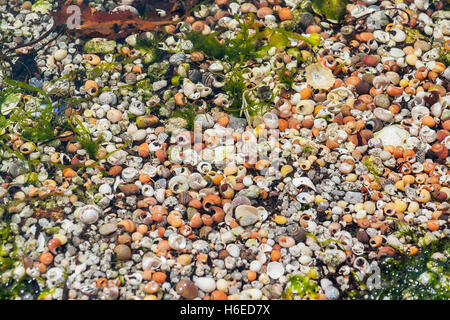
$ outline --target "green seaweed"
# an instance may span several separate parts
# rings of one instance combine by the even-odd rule
[[[231,104],[226,110],[232,112],[236,113],[240,113],[243,102],[243,96],[246,89],[246,82],[243,76],[243,71],[237,68],[232,70],[227,76],[225,80],[225,84],[223,88],[225,92],[229,95]]]
[[[4,82],[11,87],[19,89],[22,89],[21,92],[25,91],[26,92],[34,93],[38,93],[42,95],[45,99],[45,103],[49,105],[51,105],[51,100],[49,96],[45,91],[41,89],[28,84],[27,83],[11,79],[8,78],[8,77],[4,77]]]
[[[258,40],[263,37],[263,33],[259,32],[258,28],[254,27],[256,32],[251,34],[250,31],[251,27],[255,25],[254,24],[255,19],[254,14],[250,14],[250,19],[245,22],[239,22],[241,29],[235,36],[226,43],[227,53],[228,58],[231,62],[238,63],[242,64],[247,61],[253,59],[256,51]],[[237,17],[234,18],[239,21]]]
[[[405,43],[410,44],[412,44],[419,40],[427,40],[427,37],[422,34],[419,29],[416,28],[412,29],[414,28],[405,27],[404,30],[405,31],[407,36],[405,42]]]
[[[439,56],[438,61],[442,63],[447,67],[450,65],[450,52],[446,52],[445,49],[441,48]]]
[[[348,0],[312,0],[312,8],[317,14],[324,15],[326,19],[333,23],[339,23],[345,12],[347,3],[348,5]]]
[[[299,275],[294,275],[290,277],[285,289],[282,295],[283,298],[289,300],[294,300],[295,298],[306,299],[318,299],[318,285],[317,281],[311,279],[311,275],[309,274],[304,276],[297,274]]]
[[[42,105],[34,106],[30,111],[26,111],[23,105],[17,109],[14,113],[10,115],[10,120],[18,125],[22,129],[21,136],[25,139],[37,143],[53,139],[56,135],[55,131],[56,125],[53,109],[55,108],[50,104],[46,105]]]
[[[290,38],[303,41],[310,45],[312,48],[319,46],[321,42],[321,37],[319,34],[315,33],[310,34],[306,35],[301,35],[297,33],[285,30],[280,28],[275,28],[277,29],[269,29],[269,32],[272,33],[272,36],[279,34],[283,35],[286,38]],[[278,42],[279,47],[282,43],[283,42]],[[284,38],[280,38],[278,39],[282,39]]]
[[[371,156],[367,156],[369,157],[365,157],[362,161],[362,164],[367,167],[367,168],[371,174],[373,174],[375,179],[380,186],[382,186],[379,176],[382,175],[383,171],[381,171],[381,169],[376,166],[375,162],[375,158]]]
[[[372,290],[369,295],[370,299],[398,300],[409,299],[432,300],[446,300],[450,299],[450,266],[449,262],[450,250],[450,242],[448,238],[444,238],[434,242],[424,248],[416,255],[412,256],[404,255],[399,259],[395,259],[391,257],[380,262],[381,274],[381,288]],[[441,253],[441,258],[436,258],[435,253]]]
[[[148,56],[147,61],[149,63],[153,62],[160,61],[165,52],[159,46],[162,40],[160,36],[156,33],[154,33],[152,38],[146,38],[139,36],[136,37],[136,43],[135,47],[140,50],[144,52]]]
[[[292,89],[293,83],[294,85],[294,80],[296,76],[296,68],[288,69],[285,67],[284,67],[279,70],[278,74],[280,81],[286,88],[287,89]]]
[[[191,32],[186,35],[186,39],[191,41],[194,45],[193,49],[198,51],[202,51],[206,55],[213,58],[218,59],[222,59],[227,54],[227,50],[225,45],[221,44],[216,38],[216,34],[212,33],[208,35],[204,35],[201,33],[195,32]]]
[[[191,105],[186,105],[171,112],[170,118],[174,118],[176,117],[185,119],[187,121],[187,125],[186,129],[190,131],[194,130],[194,124],[197,114],[193,106]]]
[[[303,146],[302,153],[306,155],[310,155],[315,152],[316,148],[315,147],[310,145],[305,145],[307,146]]]
[[[68,123],[76,135],[78,140],[82,146],[87,152],[91,159],[94,159],[96,154],[99,149],[100,145],[104,140],[101,133],[97,138],[93,139],[91,136],[90,132],[86,129],[82,123],[78,118],[71,116],[69,119]],[[73,123],[74,121],[79,125],[81,129],[76,128]]]
[[[239,22],[240,26],[240,31],[231,39],[222,43],[216,39],[217,33],[213,33],[206,35],[196,32],[191,32],[186,35],[186,39],[192,41],[194,48],[192,49],[201,51],[210,58],[221,59],[226,58],[231,64],[242,64],[254,58],[256,53],[259,40],[267,34],[264,32],[259,32],[258,28],[256,28],[254,33],[249,32],[253,26],[254,28],[254,15],[250,13],[250,20],[243,22]],[[241,20],[237,17],[235,17],[237,21]]]
[[[310,237],[322,247],[323,247],[329,243],[329,242],[333,242],[337,244],[343,248],[344,248],[344,244],[341,241],[331,238],[328,239],[323,241],[319,241],[315,235],[311,233],[307,232],[304,234]]]
[[[16,262],[22,260],[18,255],[18,247],[15,242],[13,233],[11,231],[9,219],[3,215],[2,220],[5,221],[3,226],[0,230],[0,300],[7,300],[22,296],[26,293],[30,293],[34,297],[37,291],[35,281],[30,276],[26,275],[17,280],[13,279],[12,275],[5,280],[3,276],[5,272],[11,272],[14,270]],[[3,247],[7,244],[12,244],[13,246],[12,251],[8,253]]]

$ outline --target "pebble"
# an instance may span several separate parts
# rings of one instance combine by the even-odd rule
[[[55,60],[60,61],[67,57],[67,52],[68,54],[67,50],[63,49],[59,49],[55,51],[53,55],[55,59]]]
[[[116,230],[117,232],[117,224],[113,223],[106,223],[108,224],[103,224],[99,229],[99,233],[104,236],[114,233]]]

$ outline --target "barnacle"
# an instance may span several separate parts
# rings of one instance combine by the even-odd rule
[[[308,66],[305,71],[306,71],[306,77],[307,83],[311,86],[316,89],[323,89],[328,90],[334,85],[335,79],[331,71],[317,63]]]

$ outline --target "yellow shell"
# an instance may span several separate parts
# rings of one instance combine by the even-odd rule
[[[264,125],[257,125],[259,126],[255,127],[254,131],[256,136],[258,137],[262,136],[262,135],[264,131]]]
[[[293,167],[289,165],[284,165],[280,170],[281,173],[283,177],[287,177],[285,176],[293,171]]]
[[[398,212],[403,213],[406,209],[407,208],[407,204],[406,202],[399,199],[397,199],[396,201],[395,199],[394,205],[395,203],[395,208],[396,212]]]
[[[286,217],[278,215],[278,216],[275,217],[275,222],[278,224],[282,225],[286,224],[287,220]]]

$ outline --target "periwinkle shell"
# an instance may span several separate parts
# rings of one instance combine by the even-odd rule
[[[96,205],[87,205],[79,209],[79,218],[83,223],[88,224],[92,224],[96,222],[101,214],[104,213],[102,209]]]

